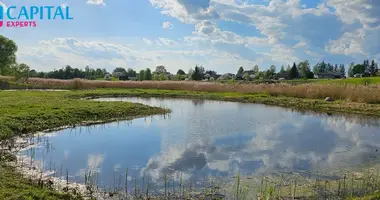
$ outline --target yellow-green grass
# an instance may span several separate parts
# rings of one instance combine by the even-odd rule
[[[0,162],[0,199],[3,200],[69,200],[73,199],[80,200],[83,198],[80,196],[67,193],[61,193],[53,190],[49,188],[45,185],[39,184],[34,181],[23,178],[21,174],[12,167]]]

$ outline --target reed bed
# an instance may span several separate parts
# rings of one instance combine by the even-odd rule
[[[46,79],[34,78],[30,78],[26,83],[33,85],[58,87],[57,86],[67,87],[71,89],[85,89],[108,88],[144,89],[185,90],[199,92],[236,92],[244,94],[266,94],[272,96],[280,96],[315,99],[322,99],[329,96],[335,100],[344,100],[349,102],[370,103],[380,103],[380,85],[369,85],[371,86],[346,84],[342,85],[334,84],[321,84],[313,83],[298,85],[292,85],[284,83],[272,84],[227,84],[208,82],[184,81],[114,81],[95,81],[79,79],[67,80]]]

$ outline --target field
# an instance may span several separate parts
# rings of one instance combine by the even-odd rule
[[[352,81],[350,79],[342,80],[318,80],[318,83],[294,84],[281,83],[271,84],[228,84],[204,82],[182,81],[120,81],[116,82],[112,81],[93,81],[77,79],[71,80],[60,80],[48,79],[30,78],[25,85],[17,84],[9,85],[18,88],[38,88],[55,89],[59,88],[64,89],[86,89],[109,88],[138,89],[152,89],[175,90],[182,90],[200,92],[236,92],[244,94],[263,94],[275,97],[279,96],[312,99],[323,99],[327,97],[331,97],[335,100],[340,100],[349,102],[366,103],[375,104],[380,103],[380,85],[375,84],[367,85],[369,86],[358,84],[326,84],[330,81],[334,82],[345,81]],[[353,80],[360,81],[365,79],[352,79]]]

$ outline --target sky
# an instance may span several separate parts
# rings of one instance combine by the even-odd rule
[[[205,69],[214,70],[220,73],[235,72],[241,66],[250,70],[256,63],[262,71],[275,64],[278,71],[281,66],[308,60],[313,65],[323,60],[336,64],[362,63],[364,59],[380,61],[380,0],[374,0],[53,0],[1,0],[4,6],[59,5],[69,6],[73,20],[38,20],[35,28],[18,28],[0,27],[1,34],[14,40],[18,46],[17,59],[19,63],[24,63],[39,71],[48,71],[61,68],[67,65],[78,68],[83,68],[87,65],[94,68],[105,68],[110,71],[117,67],[130,68],[137,70],[148,68],[154,69],[158,65],[164,65],[168,71],[174,73],[179,69],[188,70],[196,65],[202,65]]]

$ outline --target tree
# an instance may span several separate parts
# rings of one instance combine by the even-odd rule
[[[354,76],[353,69],[355,64],[353,63],[355,62],[352,62],[349,67],[348,72],[348,77],[353,77]]]
[[[239,67],[238,71],[236,75],[238,75],[243,74],[244,70],[244,69],[241,65],[240,68]]]
[[[127,73],[126,73],[128,77],[136,77],[137,74],[136,71],[132,70],[134,69],[129,68],[127,71]]]
[[[191,79],[194,80],[202,80],[202,75],[201,68],[199,66],[195,66],[194,70],[191,76]]]
[[[186,78],[192,79],[192,76],[194,72],[194,69],[192,68],[190,68],[187,75],[188,77]]]
[[[347,73],[346,72],[344,63],[343,65],[342,63],[339,67],[339,70],[338,71],[343,74]]]
[[[243,76],[243,79],[247,81],[249,81],[251,79],[249,73],[245,73]]]
[[[177,72],[177,75],[186,75],[186,73],[181,69],[180,68]]]
[[[283,65],[282,64],[280,71],[280,73],[285,73],[286,72]]]
[[[377,71],[378,71],[377,66],[377,65],[373,59],[369,68],[371,70],[369,70],[371,75],[373,76],[376,75]]]
[[[276,72],[276,66],[275,65],[271,65],[269,69],[271,73],[271,75],[274,75]]]
[[[302,62],[301,61],[298,65],[299,75],[301,78],[313,78],[314,74],[311,71],[309,62],[306,60]]]
[[[259,72],[259,66],[257,65],[256,64],[253,68],[253,73],[256,74]]]
[[[21,64],[17,64],[12,66],[11,68],[12,76],[17,80],[21,80],[19,79],[26,78],[26,80],[29,76],[29,70],[30,70],[29,66],[23,63]]]
[[[205,76],[207,74],[211,76],[209,77],[213,77],[216,78],[217,74],[217,72],[212,70],[208,70],[205,72]]]
[[[152,74],[150,69],[148,68],[147,68],[144,73],[144,80],[152,80]]]
[[[353,75],[358,74],[365,74],[365,65],[361,64],[356,64],[358,65],[354,65],[352,71],[352,73]]]
[[[291,69],[290,65],[287,65],[286,72],[288,72],[289,73]]]
[[[161,65],[159,65],[158,67],[157,65],[155,72],[153,73],[158,74],[163,74],[161,73],[167,74],[167,72],[165,66]]]
[[[106,81],[111,81],[111,75],[107,73],[104,78]]]
[[[264,76],[265,79],[271,79],[273,74],[271,70],[269,69],[265,71]]]
[[[370,75],[371,74],[370,63],[369,65],[369,60],[364,60],[363,64],[364,68],[364,72],[366,75]]]
[[[15,42],[5,37],[0,35],[0,75],[6,75],[7,71],[8,73],[11,66],[16,64],[16,55],[15,55],[18,49],[18,48]]]
[[[144,80],[145,76],[145,70],[140,70],[139,75],[139,80],[142,81]]]
[[[294,63],[292,68],[290,69],[289,76],[290,79],[295,79],[299,77],[299,74],[296,64]]]
[[[113,71],[112,75],[115,77],[119,78],[119,76],[121,76],[128,73],[127,72],[124,68],[117,67],[119,68],[115,68]],[[86,68],[86,76],[89,76],[89,70],[88,68],[88,72]]]
[[[161,73],[160,75],[159,73],[159,80],[162,81],[169,79],[168,78],[165,73]]]

